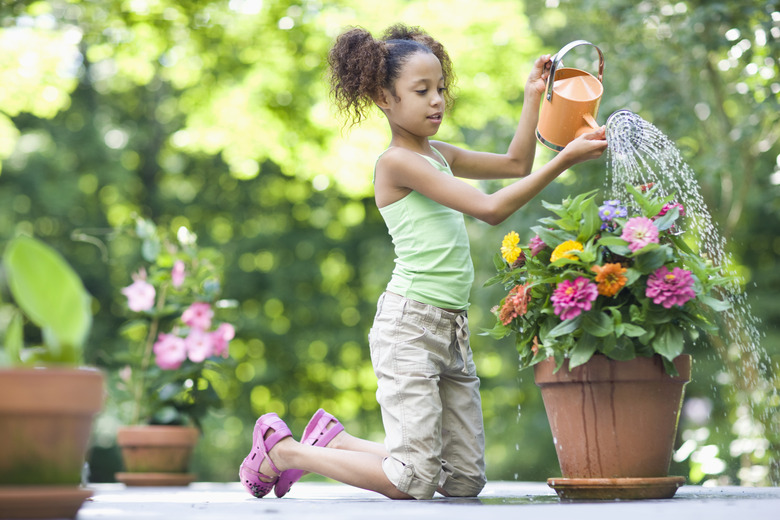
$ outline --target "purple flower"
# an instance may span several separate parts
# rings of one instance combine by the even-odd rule
[[[652,220],[646,217],[635,217],[628,220],[623,229],[621,238],[629,242],[629,248],[633,253],[651,243],[658,243],[659,232]]]
[[[551,298],[554,305],[554,313],[564,320],[576,318],[583,311],[587,311],[591,309],[592,303],[598,296],[598,289],[596,284],[584,277],[579,277],[572,281],[566,280],[558,284]]]
[[[599,216],[604,223],[602,229],[606,228],[607,224],[617,217],[627,217],[627,211],[626,207],[620,205],[620,200],[610,200],[605,202],[599,209]]]
[[[531,256],[534,257],[547,247],[543,240],[537,235],[530,240],[529,245]]]
[[[688,301],[696,296],[695,292],[693,288],[694,281],[690,272],[686,270],[676,267],[670,272],[666,266],[662,266],[648,277],[646,292],[646,296],[652,299],[653,303],[660,305],[668,309],[675,305],[681,306]]]

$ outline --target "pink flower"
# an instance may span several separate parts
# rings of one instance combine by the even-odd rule
[[[558,284],[551,298],[554,305],[554,313],[564,320],[576,318],[583,311],[589,311],[592,307],[592,303],[598,296],[598,286],[585,277],[579,277],[572,281],[566,280]]]
[[[120,290],[128,298],[128,307],[135,312],[140,312],[149,310],[154,306],[156,293],[155,288],[139,276],[131,285]]]
[[[654,303],[662,306],[668,309],[675,305],[681,306],[688,301],[696,296],[695,292],[693,288],[694,281],[689,271],[676,267],[670,272],[666,266],[662,266],[648,277],[646,292],[646,296],[652,299]]]
[[[534,257],[547,247],[543,240],[537,235],[531,239],[529,243],[529,247],[531,251],[531,256]]]
[[[183,283],[185,279],[185,265],[183,261],[179,260],[175,262],[175,263],[171,271],[171,278],[173,287],[176,288],[180,287]]]
[[[210,328],[214,313],[209,304],[204,302],[196,302],[184,311],[181,318],[184,323],[190,327],[204,331]]]
[[[628,220],[623,230],[621,238],[629,242],[629,248],[633,253],[651,243],[658,243],[659,232],[652,220],[646,217],[635,217]]]
[[[679,216],[681,217],[685,216],[685,209],[683,205],[679,203],[666,203],[662,208],[660,212],[658,213],[657,217],[661,217],[665,215],[671,209],[676,207],[679,211]]]
[[[196,328],[193,328],[189,334],[184,340],[186,347],[186,353],[191,362],[198,363],[202,362],[207,358],[213,355],[214,351],[212,339],[212,335]]]
[[[234,328],[231,324],[225,323],[221,323],[217,329],[211,333],[211,337],[213,346],[213,355],[221,356],[227,358],[229,354],[228,349],[229,342],[234,338],[235,334]]]
[[[175,335],[160,333],[158,339],[153,348],[156,357],[155,360],[157,365],[164,370],[171,370],[178,369],[187,356],[187,348],[183,339]]]

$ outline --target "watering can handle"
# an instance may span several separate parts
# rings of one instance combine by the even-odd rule
[[[547,90],[546,99],[551,102],[552,96],[554,79],[556,71],[562,60],[564,55],[574,47],[582,45],[591,45],[598,51],[599,57],[599,64],[598,79],[601,83],[603,76],[604,60],[602,52],[596,45],[584,40],[576,40],[564,46],[552,59],[552,63],[547,82]]]

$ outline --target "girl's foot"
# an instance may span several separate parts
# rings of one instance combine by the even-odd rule
[[[268,494],[278,481],[283,472],[279,470],[269,456],[269,452],[282,440],[291,436],[291,432],[285,423],[274,413],[268,413],[258,419],[254,428],[252,449],[246,457],[240,467],[239,474],[240,480],[250,494],[260,499]]]
[[[305,428],[304,433],[301,439],[301,443],[316,446],[324,447],[329,445],[344,429],[343,425],[332,415],[320,408],[313,416]],[[274,491],[277,497],[281,498],[288,492],[292,485],[300,479],[303,475],[304,471],[296,469],[289,469],[281,473],[275,485]]]

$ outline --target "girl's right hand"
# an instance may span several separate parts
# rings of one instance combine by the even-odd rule
[[[569,143],[559,154],[565,158],[570,165],[577,164],[589,160],[599,158],[607,148],[606,133],[606,127],[602,127],[581,135]]]

